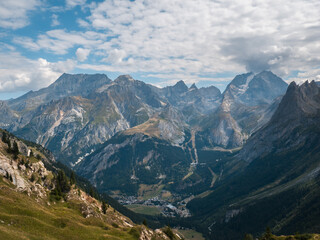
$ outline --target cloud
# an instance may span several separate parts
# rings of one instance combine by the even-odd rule
[[[153,75],[162,76],[162,81],[176,80],[178,76],[201,81],[202,76],[212,76],[212,80],[223,73],[242,73],[246,71],[258,72],[264,70],[270,70],[289,81],[301,77],[293,75],[297,71],[315,77],[319,75],[312,70],[320,68],[320,16],[318,12],[320,5],[319,0],[293,0],[285,4],[281,1],[272,0],[266,1],[254,1],[250,0],[236,1],[229,0],[223,1],[201,0],[190,1],[178,0],[163,0],[159,1],[145,0],[126,1],[122,0],[108,0],[86,4],[86,0],[66,0],[66,6],[70,8],[80,5],[88,11],[76,16],[77,27],[84,27],[87,31],[82,33],[79,28],[69,29],[58,29],[45,32],[33,37],[15,37],[14,43],[33,51],[43,50],[47,53],[52,53],[61,56],[75,52],[79,61],[87,61],[76,66],[84,70],[105,71],[127,73],[143,73]]]
[[[14,40],[15,43],[21,45],[30,50],[37,51],[43,49],[54,54],[63,55],[68,53],[68,51],[76,46],[83,46],[89,48],[102,44],[106,35],[90,31],[84,32],[79,32],[73,31],[69,32],[61,29],[57,29],[55,30],[48,31],[44,34],[40,34],[35,41],[34,39],[27,37],[16,37]]]
[[[307,80],[312,81],[312,80],[319,81],[320,81],[320,69],[311,69],[311,70],[299,72],[297,75],[297,76],[289,78],[288,81],[289,82],[294,81],[299,84],[301,84]]]
[[[106,62],[119,64],[119,63],[123,62],[123,60],[126,56],[126,52],[124,50],[115,49],[111,50],[108,54],[108,57],[104,59]]]
[[[81,28],[82,27],[86,28],[90,27],[90,24],[86,21],[82,19],[78,18],[80,19],[77,19],[77,22]]]
[[[21,28],[27,26],[29,23],[28,12],[34,10],[41,5],[41,1],[39,0],[27,0],[29,1],[21,0],[16,0],[12,1],[0,1],[0,27],[4,28],[15,29]]]
[[[51,26],[55,27],[56,26],[60,25],[60,23],[58,19],[58,16],[55,14],[53,14],[51,18],[52,18]]]
[[[86,0],[66,0],[66,6],[69,7],[73,8],[74,7],[78,5],[80,5],[80,6],[85,4],[86,2]]]
[[[97,4],[93,4],[91,8],[91,15],[88,19],[94,28],[98,31],[105,32],[114,38],[104,44],[104,50],[112,58],[114,49],[119,49],[126,53],[126,57],[135,63],[136,71],[148,69],[153,72],[200,73],[220,73],[226,71],[233,72],[271,70],[275,71],[282,76],[288,76],[290,72],[297,68],[316,67],[320,49],[318,45],[320,22],[318,11],[320,7],[320,2],[315,0],[306,1],[302,0],[294,0],[285,4],[276,0],[266,1],[217,1],[205,0],[191,1],[173,0],[153,1],[149,0],[121,1],[110,0]],[[113,67],[118,70],[133,70],[131,66],[126,64],[122,58],[122,61],[112,61]]]
[[[71,71],[75,67],[75,63],[73,60],[69,60],[56,62],[48,62],[46,59],[40,58],[36,60],[32,60],[22,56],[16,52],[9,52],[5,53],[0,53],[0,63],[1,67],[0,72],[1,77],[0,82],[0,92],[10,92],[19,91],[36,90],[47,86],[51,83],[55,81],[62,73]]]
[[[81,62],[85,61],[90,53],[90,50],[88,49],[78,48],[76,52],[77,59]]]

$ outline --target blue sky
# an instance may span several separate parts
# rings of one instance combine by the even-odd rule
[[[320,80],[320,2],[316,0],[294,0],[290,1],[268,0],[219,1],[207,0],[134,0],[102,0],[98,1],[88,0],[16,0],[10,1],[0,0],[0,99],[16,97],[30,90],[37,90],[52,83],[63,73],[106,73],[112,80],[121,74],[131,74],[134,78],[159,86],[172,85],[180,79],[191,85],[194,81],[198,86],[214,85],[223,90],[236,74],[253,71],[271,70],[288,82],[292,81],[301,82],[307,79]]]

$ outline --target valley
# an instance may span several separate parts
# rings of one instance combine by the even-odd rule
[[[57,159],[93,185],[100,193],[108,195],[154,224],[169,224],[178,228],[195,229],[209,239],[235,239],[249,232],[259,237],[266,226],[271,226],[274,233],[290,234],[294,228],[309,232],[318,231],[318,223],[313,227],[299,223],[306,218],[302,213],[310,206],[319,206],[314,202],[318,195],[319,149],[319,128],[320,90],[315,82],[306,82],[300,86],[293,83],[289,85],[271,72],[265,71],[257,74],[249,73],[236,76],[222,94],[216,87],[197,88],[194,83],[190,88],[182,81],[164,88],[159,88],[135,79],[128,75],[121,75],[113,81],[105,75],[79,74],[75,75],[65,74],[48,87],[5,102],[1,106],[11,117],[0,124],[18,136],[37,143],[49,149]],[[89,85],[85,92],[79,91],[81,85]],[[312,218],[317,219],[314,211]],[[281,209],[285,204],[287,208]]]

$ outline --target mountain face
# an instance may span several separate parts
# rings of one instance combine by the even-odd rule
[[[155,88],[154,87],[154,91],[165,100],[163,101],[167,102],[182,112],[184,116],[187,123],[191,125],[196,125],[199,121],[199,119],[215,109],[219,106],[221,99],[221,93],[219,89],[213,86],[198,89],[194,83],[189,89],[183,81],[179,81],[173,86],[166,87],[161,89]]]
[[[113,82],[103,80],[104,84],[99,80],[97,84],[98,88],[93,87],[90,93],[88,88],[83,96],[69,96],[60,98],[41,105],[26,114],[22,114],[20,122],[28,122],[21,125],[15,132],[17,135],[38,143],[49,148],[63,161],[68,164],[74,164],[78,158],[92,150],[95,146],[104,142],[118,132],[142,123],[149,119],[157,108],[162,104],[156,95],[151,91],[149,86],[142,82],[133,80],[130,76],[121,76]],[[49,89],[58,89],[59,84],[55,84],[42,91],[51,93]],[[57,81],[59,83],[67,81],[63,76]],[[28,118],[28,121],[23,119]]]
[[[262,129],[253,135],[241,152],[241,156],[249,162],[255,158],[268,152],[275,151],[282,151],[293,148],[305,142],[310,140],[309,128],[316,127],[319,122],[320,100],[320,93],[319,88],[313,80],[310,84],[307,80],[305,83],[299,86],[292,82],[288,88],[286,95],[283,98],[278,108],[267,125]],[[305,132],[309,134],[301,134]]]
[[[228,86],[224,94],[228,100],[234,99],[238,102],[249,106],[262,105],[266,103],[269,104],[277,97],[283,95],[287,88],[287,84],[280,78],[275,75],[269,71],[264,71],[256,75],[249,73],[241,75],[236,76],[232,82]]]
[[[253,233],[257,236],[264,231],[265,226],[270,226],[273,232],[280,234],[288,234],[296,231],[307,232],[319,231],[320,227],[319,210],[320,182],[320,124],[320,88],[313,82],[306,82],[298,87],[293,81],[288,88],[278,107],[272,117],[265,126],[256,131],[248,140],[240,151],[230,160],[222,166],[224,176],[209,195],[203,198],[196,198],[187,205],[201,224],[206,223],[208,238],[213,239],[233,239],[240,238],[246,232]]]
[[[124,133],[117,135],[105,143],[102,148],[90,155],[77,165],[76,169],[78,173],[87,178],[99,189],[105,192],[116,191],[120,191],[125,194],[134,196],[139,192],[143,191],[145,186],[159,187],[162,185],[167,185],[171,182],[176,182],[176,179],[182,179],[188,172],[190,162],[186,153],[182,148],[170,145],[161,139],[139,133],[134,133],[125,131]],[[113,179],[119,179],[116,181]]]
[[[6,101],[0,101],[0,110],[1,114],[0,115],[0,127],[5,128],[9,128],[12,123],[18,120],[18,115],[14,113],[15,112],[11,110]]]
[[[217,110],[202,121],[204,128],[200,134],[205,136],[208,141],[208,146],[213,146],[217,145],[222,147],[231,148],[241,147],[251,134],[267,122],[271,117],[276,108],[280,98],[286,91],[287,85],[284,81],[272,73],[265,71],[256,75],[249,73],[236,76],[227,87],[223,94],[221,103]]]
[[[19,136],[38,143],[52,150],[61,161],[71,166],[81,157],[93,151],[98,145],[103,143],[119,132],[146,122],[151,117],[164,119],[165,107],[174,104],[175,100],[185,94],[187,99],[179,102],[187,101],[191,104],[196,104],[196,98],[210,106],[210,102],[219,99],[220,91],[213,87],[205,89],[192,88],[190,91],[183,81],[178,82],[175,86],[163,90],[133,79],[127,75],[120,76],[112,82],[105,74],[78,74],[74,75],[63,74],[59,79],[48,87],[35,92],[30,92],[16,99],[1,102],[1,110],[5,117],[1,121],[2,126],[9,130],[13,131]],[[185,125],[186,115],[178,109],[180,117],[171,127],[176,128],[177,122],[179,126]],[[169,129],[161,119],[160,125],[170,136]],[[179,136],[175,141],[181,141],[183,134],[180,130]],[[206,92],[205,96],[201,93],[193,94],[187,92]],[[194,105],[191,114],[196,111]]]
[[[167,186],[167,190],[175,192],[184,192],[180,189],[190,189],[197,184],[203,189],[211,183],[203,176],[212,175],[208,168],[204,168],[204,173],[198,173],[198,163],[204,158],[196,153],[204,149],[212,150],[218,147],[231,149],[241,147],[250,135],[268,121],[278,104],[281,93],[286,84],[270,72],[263,72],[256,75],[250,73],[237,76],[228,86],[223,95],[216,87],[198,88],[194,83],[189,89],[182,80],[173,86],[158,88],[134,79],[128,75],[123,75],[112,81],[106,75],[100,74],[91,75],[85,74],[64,74],[54,83],[48,87],[35,92],[30,92],[19,98],[3,102],[1,109],[11,118],[2,120],[7,129],[12,130],[15,134],[28,140],[34,141],[51,150],[60,161],[74,168],[93,182],[98,187],[106,191],[116,186],[126,194],[137,194],[141,184],[149,184],[146,176],[152,175],[152,185]],[[111,185],[116,181],[103,176],[112,174],[120,167],[128,170],[127,175],[118,174],[116,182],[123,176],[128,185],[133,175],[140,179],[135,184],[136,192],[126,192],[122,185]],[[140,160],[150,155],[152,166],[160,165],[155,169],[148,165],[142,164]],[[175,165],[180,166],[180,174],[169,170]],[[166,155],[162,152],[176,152],[177,160],[172,159],[174,155]],[[141,152],[130,151],[138,146],[146,150]],[[173,182],[156,178],[160,176],[165,176]],[[124,155],[117,147],[124,145],[121,149],[127,149]],[[116,162],[121,165],[114,164],[110,167],[108,162]],[[206,158],[213,153],[205,152]],[[104,158],[104,164],[98,162]]]
[[[153,230],[143,225],[136,224],[127,217],[119,213],[115,208],[111,207],[112,202],[110,196],[105,209],[103,209],[102,202],[93,197],[88,194],[76,184],[69,184],[69,179],[61,171],[51,153],[47,150],[36,144],[19,139],[7,132],[0,129],[0,210],[1,225],[0,234],[1,239],[56,239],[58,235],[58,239],[101,239],[107,237],[109,239],[117,239],[120,237],[126,239],[139,239],[144,240],[159,239],[169,239],[161,229]],[[63,200],[58,198],[53,194],[59,186],[69,185],[68,189],[64,193]],[[18,147],[18,152],[16,156],[11,149],[15,142]],[[65,191],[61,187],[60,191]]]
[[[33,109],[38,106],[42,104],[47,103],[53,100],[57,100],[69,96],[85,96],[94,90],[102,86],[111,82],[111,81],[106,75],[102,74],[92,74],[94,75],[86,74],[77,74],[73,75],[69,74],[64,74],[60,77],[52,84],[49,87],[41,89],[35,92],[31,91],[24,95],[16,99],[10,100],[9,99],[8,104],[12,110],[19,111]]]

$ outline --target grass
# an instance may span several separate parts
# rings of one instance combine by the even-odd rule
[[[144,134],[149,136],[152,137],[160,138],[160,132],[158,127],[160,122],[160,120],[155,118],[152,118],[147,121],[139,125],[129,129],[124,132],[124,133],[128,135],[132,135],[136,133],[144,133]]]
[[[280,236],[274,236],[273,234],[273,238],[276,240],[319,240],[320,238],[320,234],[295,234],[297,235]]]
[[[7,180],[0,178],[0,239],[14,240],[23,239],[29,239],[33,240],[42,239],[64,239],[68,240],[95,239],[138,239],[128,231],[132,228],[117,228],[113,227],[110,219],[114,218],[114,213],[110,210],[103,219],[92,217],[84,218],[81,214],[77,204],[72,202],[64,203],[60,202],[55,204],[53,203],[49,206],[47,202],[39,203],[33,198],[23,193],[17,192],[13,189],[11,184]]]
[[[160,195],[162,190],[163,190],[164,186],[163,184],[153,184],[155,185],[140,184],[138,193],[139,197],[145,200],[155,197]]]
[[[157,207],[153,206],[148,206],[137,204],[133,204],[131,205],[127,205],[126,207],[133,211],[137,213],[149,215],[159,215],[161,213],[159,209]]]
[[[194,231],[196,230],[188,229],[183,230],[179,229],[174,229],[173,231],[183,237],[183,239],[188,240],[205,240],[205,238],[203,237],[201,233]]]

